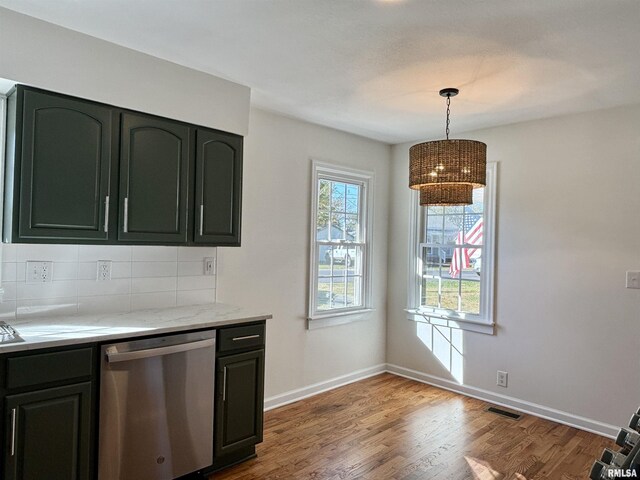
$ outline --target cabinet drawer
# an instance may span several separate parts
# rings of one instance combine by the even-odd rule
[[[221,329],[219,332],[219,352],[225,352],[255,347],[262,347],[265,342],[265,325],[246,325]]]
[[[6,359],[6,377],[5,388],[13,389],[91,376],[93,372],[93,349],[89,347],[65,351],[10,357]]]

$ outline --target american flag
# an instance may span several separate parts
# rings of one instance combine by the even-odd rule
[[[464,230],[466,233],[463,238],[463,229],[458,234],[456,240],[456,245],[468,244],[469,245],[481,245],[483,236],[483,216],[480,214],[466,214],[464,221]],[[463,269],[470,267],[470,261],[473,256],[478,250],[477,248],[455,248],[453,254],[450,266],[449,271],[451,277],[458,277]]]

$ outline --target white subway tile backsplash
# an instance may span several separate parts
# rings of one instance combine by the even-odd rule
[[[192,276],[178,277],[177,290],[181,291],[186,290],[194,290],[211,289],[215,288],[216,284],[216,276],[200,276]]]
[[[121,313],[130,311],[130,295],[103,295],[99,296],[94,296],[78,297],[78,313],[83,314]]]
[[[178,261],[198,261],[203,262],[205,257],[216,257],[216,247],[178,247]]]
[[[113,262],[111,266],[111,278],[113,279],[126,278],[130,278],[131,276],[132,265],[131,262],[121,262]],[[97,269],[97,263],[96,266]]]
[[[17,292],[17,287],[16,282],[3,282],[2,287],[4,291],[3,300],[4,301],[14,301],[16,300]]]
[[[131,262],[132,248],[131,246],[120,246],[116,245],[110,246],[80,245],[79,247],[78,258],[79,262],[96,262],[99,260],[110,260],[113,262]]]
[[[19,262],[24,262],[28,260],[62,262],[78,262],[78,245],[72,245],[27,244],[16,244],[17,251],[16,260]]]
[[[45,283],[28,283],[16,282],[17,288],[17,294],[16,298],[19,300],[26,299],[44,299],[76,297],[77,295],[77,281],[73,280],[67,280],[65,281],[56,281]]]
[[[11,281],[16,281],[17,272],[16,268],[17,264],[14,262],[3,262],[2,267],[2,282]]]
[[[50,315],[52,316],[61,315],[72,315],[77,313],[77,296],[72,297],[63,297],[51,299],[30,299],[18,300],[16,310],[17,316],[22,317]]]
[[[215,302],[215,289],[207,289],[203,290],[181,291],[177,291],[177,304],[178,306],[206,304]]]
[[[26,262],[17,262],[16,265],[16,281],[19,282],[25,282],[26,278]]]
[[[93,262],[82,262],[78,263],[78,267],[77,276],[78,280],[97,280],[97,262],[95,261]]]
[[[77,279],[78,263],[74,262],[53,262],[53,281],[62,280],[73,280]]]
[[[16,262],[17,260],[16,256],[17,254],[16,244],[0,244],[2,251],[2,262]]]
[[[109,295],[130,294],[130,285],[131,281],[128,279],[113,279],[108,281],[86,280],[77,280],[77,291],[78,296],[88,296]]]
[[[176,306],[176,292],[157,292],[151,293],[131,294],[131,310],[133,311],[154,308],[165,308],[173,306]]]
[[[15,318],[16,312],[16,300],[9,300],[3,299],[2,303],[0,303],[0,320],[5,320],[3,321],[9,322],[10,320]]]
[[[177,251],[178,247],[150,246],[136,246],[132,248],[132,262],[149,261],[157,262],[162,261],[177,261]]]
[[[131,278],[131,294],[155,292],[167,292],[176,290],[176,277],[153,277],[149,278]]]
[[[180,278],[180,276],[190,276],[203,275],[204,271],[204,265],[203,261],[197,262],[184,262],[180,261],[178,264],[178,269],[177,274]]]
[[[205,276],[203,262],[205,257],[217,257],[216,247],[105,246],[32,244],[4,244],[0,247],[2,251],[2,286],[5,292],[0,308],[0,318],[46,315],[66,315],[79,313],[116,313],[149,308],[157,308],[215,302],[216,288],[216,276]],[[26,283],[26,260],[52,261],[52,283]],[[111,280],[97,281],[97,260],[111,260]]]
[[[132,262],[132,272],[131,274],[132,278],[157,277],[166,277],[170,276],[175,277],[177,274],[177,262],[161,262],[141,261],[141,262]]]

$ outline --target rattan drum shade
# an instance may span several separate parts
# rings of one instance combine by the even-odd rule
[[[428,185],[420,187],[420,205],[444,206],[469,205],[473,203],[473,186],[469,184],[436,184],[434,185]]]
[[[410,158],[409,186],[413,189],[419,189],[424,186],[431,185],[456,184],[467,184],[474,188],[478,188],[486,185],[486,144],[475,140],[454,139],[425,142],[411,146],[409,154]]]

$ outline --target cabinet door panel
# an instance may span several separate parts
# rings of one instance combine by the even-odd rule
[[[244,447],[251,446],[262,441],[263,425],[264,387],[263,383],[264,371],[264,349],[245,353],[218,358],[218,398],[216,415],[215,446],[215,456],[226,455]]]
[[[242,137],[220,132],[198,129],[196,140],[196,211],[198,216],[195,223],[196,229],[194,237],[195,243],[225,245],[240,245],[240,225],[242,166]]]
[[[22,394],[6,396],[6,402],[7,448],[5,452],[5,479],[10,480],[41,480],[46,478],[60,480],[87,480],[91,478],[90,472],[91,384],[88,382],[74,385],[43,390]]]
[[[105,201],[109,194],[111,161],[111,141],[112,110],[105,106],[25,89],[23,101],[22,160],[21,165],[19,231],[20,238],[106,240],[108,235],[105,231]]]
[[[146,242],[185,243],[187,239],[186,217],[188,178],[189,127],[175,122],[140,115],[124,114],[122,123],[121,180],[121,189],[120,198],[121,208],[119,236],[121,240]]]

